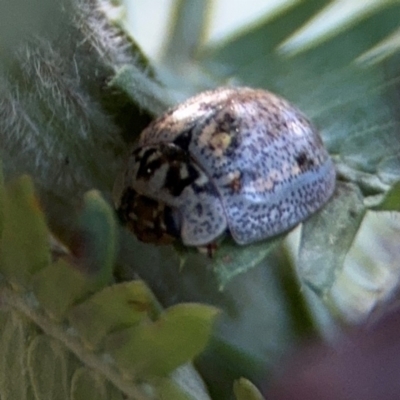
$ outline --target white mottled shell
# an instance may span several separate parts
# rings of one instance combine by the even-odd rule
[[[222,88],[197,95],[163,115],[147,127],[141,135],[137,148],[173,143],[179,147],[180,138],[184,138],[193,163],[202,170],[217,194],[208,199],[201,199],[189,188],[184,193],[187,201],[207,203],[216,209],[214,213],[202,213],[199,218],[193,215],[193,207],[185,211],[185,203],[174,204],[160,191],[146,193],[146,187],[140,186],[140,192],[174,207],[182,208],[183,226],[187,229],[182,234],[182,241],[189,245],[204,245],[216,239],[225,228],[225,221],[234,240],[240,244],[246,244],[273,236],[292,228],[323,206],[332,194],[335,186],[335,168],[316,130],[300,111],[285,100],[268,91],[245,88]],[[204,229],[198,230],[195,225],[203,222],[205,226],[216,226],[212,218],[222,213],[220,230],[215,227],[204,233]],[[131,177],[128,182],[135,190],[135,178]]]

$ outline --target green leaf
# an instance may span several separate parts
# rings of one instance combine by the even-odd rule
[[[97,191],[93,190],[85,194],[85,205],[80,217],[80,231],[76,238],[77,244],[75,249],[77,254],[73,264],[61,258],[55,263],[40,271],[33,277],[33,290],[39,301],[49,314],[54,318],[62,318],[72,305],[87,293],[92,292],[110,282],[112,278],[116,247],[116,229],[113,211]]]
[[[278,237],[244,246],[240,246],[231,239],[224,240],[220,248],[216,252],[215,256],[211,259],[209,264],[216,276],[221,290],[237,275],[242,273],[259,264],[268,254],[277,245],[281,242],[283,236],[276,236]]]
[[[89,345],[96,347],[109,332],[116,331],[135,325],[148,316],[156,317],[160,311],[160,307],[157,302],[152,293],[143,281],[134,281],[110,286],[95,294],[87,300],[72,309],[69,314],[69,320],[71,324],[79,333],[84,341]]]
[[[59,319],[63,317],[72,305],[92,288],[91,283],[84,274],[79,271],[76,266],[72,265],[65,260],[61,258],[60,259],[42,270],[33,277],[33,291],[42,306],[52,318]]]
[[[325,294],[330,289],[334,282],[337,274],[341,271],[345,257],[352,244],[366,210],[363,203],[363,198],[357,186],[338,182],[337,187],[332,199],[328,203],[320,212],[315,214],[304,223],[302,231],[298,264],[300,279],[319,294]]]
[[[213,322],[218,312],[217,308],[196,304],[179,304],[166,310],[156,322],[144,321],[139,325],[111,335],[107,338],[106,349],[114,357],[118,365],[125,374],[133,373],[142,376],[150,376],[154,375],[161,376],[167,375],[179,366],[191,360],[203,350],[208,341],[212,328]]]
[[[104,380],[103,376],[87,368],[81,368],[76,370],[72,378],[71,387],[71,400],[85,400],[89,399],[104,400],[122,400],[123,398],[122,394]]]
[[[49,236],[44,216],[42,211],[35,196],[32,182],[29,177],[23,176],[8,187],[4,199],[4,230],[1,245],[0,268],[1,272],[8,278],[11,283],[20,286],[28,286],[32,275],[48,265],[50,261]]]
[[[254,384],[248,380],[244,378],[240,378],[234,382],[233,389],[236,400],[264,400],[264,398]]]
[[[98,191],[93,190],[86,193],[84,199],[85,203],[84,208],[80,216],[80,231],[76,239],[77,243],[76,250],[78,262],[86,274],[91,280],[94,287],[101,287],[111,282],[116,250],[117,231],[114,216],[114,212],[106,201],[103,199]]]
[[[65,400],[69,398],[69,385],[68,364],[69,354],[61,343],[46,335],[38,335],[30,344],[28,351],[28,357],[27,362],[29,374],[34,393],[37,399]]]
[[[400,182],[398,182],[392,186],[390,190],[386,193],[383,199],[378,206],[373,207],[374,210],[379,211],[400,211]]]
[[[189,262],[189,255],[192,254],[202,253],[208,257],[207,267],[211,269],[215,275],[221,291],[225,289],[226,285],[236,276],[245,272],[259,264],[282,240],[285,235],[279,235],[269,239],[244,246],[237,245],[231,237],[223,237],[216,245],[216,249],[210,249],[212,254],[208,254],[209,249],[205,246],[198,249],[189,248],[180,243],[176,243],[174,247],[180,258],[180,265],[183,269],[188,261]]]
[[[13,312],[0,312],[0,398],[3,400],[33,400],[28,374],[26,372],[26,366],[29,342],[29,338],[33,337],[36,333],[35,327],[26,319],[17,313]]]

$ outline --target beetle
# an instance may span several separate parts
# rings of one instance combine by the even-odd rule
[[[157,244],[169,243],[178,238],[187,246],[207,246],[228,232],[237,244],[244,245],[271,237],[289,230],[306,219],[322,207],[330,198],[335,188],[336,174],[334,165],[316,129],[304,114],[282,97],[265,90],[242,87],[223,87],[201,93],[171,109],[151,123],[142,133],[137,143],[130,153],[126,168],[115,186],[115,203],[120,217],[140,240]]]

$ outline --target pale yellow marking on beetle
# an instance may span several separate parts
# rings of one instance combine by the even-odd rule
[[[208,125],[204,127],[200,134],[198,138],[199,145],[202,147],[208,147],[211,139],[216,130],[217,126],[216,122],[211,121]]]
[[[224,132],[218,132],[213,135],[210,140],[209,145],[213,150],[213,154],[217,157],[221,157],[224,155],[225,151],[229,146],[231,143],[232,139],[230,135],[228,133]]]

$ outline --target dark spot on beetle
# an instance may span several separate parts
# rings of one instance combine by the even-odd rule
[[[132,155],[134,155],[136,160],[141,160],[139,161],[143,164],[147,164],[148,159],[154,154],[158,151],[157,150],[156,148],[150,148],[146,150],[145,150],[141,156],[140,157],[140,153],[144,150],[140,149],[138,149],[133,152]]]
[[[173,141],[173,145],[174,144],[181,149],[185,151],[188,151],[190,143],[192,139],[192,128],[190,128],[190,129],[183,132]]]
[[[185,163],[189,162],[190,158],[189,154],[182,149],[177,146],[173,144],[163,144],[161,145],[160,146],[160,151],[163,157],[164,162],[170,164],[174,163],[185,162]]]
[[[65,165],[68,166],[70,164],[70,160],[68,156],[66,156],[64,160]]]
[[[193,183],[199,176],[198,171],[190,164],[186,165],[188,176],[182,180],[181,176],[181,172],[182,164],[177,162],[171,164],[167,172],[165,180],[163,187],[169,191],[174,197],[179,197],[185,188]]]
[[[236,132],[231,132],[231,140],[230,145],[227,150],[227,154],[229,155],[231,153],[239,147],[240,143],[239,137],[237,132],[235,131]]]
[[[296,161],[301,171],[305,171],[309,169],[315,165],[314,161],[311,157],[310,159],[307,154],[303,152],[301,153],[299,153],[295,158]]]
[[[228,112],[224,113],[221,119],[222,122],[228,127],[232,127],[232,124],[233,126],[236,121],[237,123],[237,118],[236,118],[233,116]]]
[[[146,163],[149,157],[157,151],[155,148],[151,148],[146,150],[143,150],[142,148],[138,148],[134,150],[131,155],[132,155],[135,161],[136,162],[140,162],[144,159]]]
[[[197,215],[201,217],[203,213],[203,207],[201,203],[197,203],[195,209],[196,207],[196,211]]]
[[[142,159],[136,176],[138,180],[139,179],[143,179],[148,180],[153,175],[155,171],[163,165],[163,161],[160,157],[155,159],[148,163],[147,164],[147,160]]]
[[[307,159],[307,157],[305,153],[301,153],[299,154],[295,157],[296,159],[296,161],[301,168],[305,163]]]

